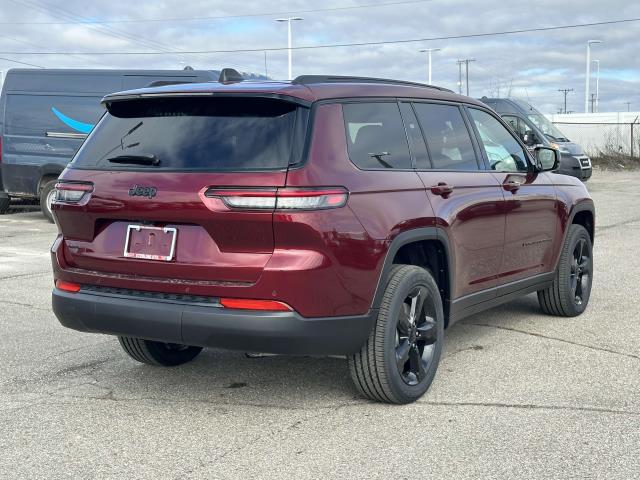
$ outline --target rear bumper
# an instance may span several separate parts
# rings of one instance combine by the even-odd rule
[[[230,310],[215,305],[163,300],[134,298],[130,295],[102,294],[82,292],[70,293],[54,289],[52,295],[53,310],[62,325],[80,331],[134,337],[171,343],[254,352],[307,355],[343,355],[357,352],[367,338],[377,314],[374,310],[361,316],[314,318],[305,318],[294,312],[262,312],[243,310]]]

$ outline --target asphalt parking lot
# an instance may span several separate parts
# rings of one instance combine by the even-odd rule
[[[167,370],[139,365],[124,355],[115,337],[76,333],[60,326],[50,309],[51,272],[48,250],[57,230],[29,207],[0,219],[0,478],[449,478],[620,478],[640,478],[640,208],[640,173],[596,172],[587,185],[595,198],[597,213],[594,284],[590,307],[583,316],[571,319],[548,317],[540,312],[534,295],[464,320],[447,331],[443,360],[431,390],[420,402],[406,406],[379,405],[360,399],[351,384],[346,362],[337,358],[268,357],[247,359],[242,353],[207,350],[191,364]]]

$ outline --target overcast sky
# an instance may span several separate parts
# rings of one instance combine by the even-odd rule
[[[308,0],[272,2],[244,1],[165,0],[161,1],[87,0],[0,0],[0,57],[50,68],[182,68],[188,64],[197,69],[218,69],[227,65],[243,71],[265,74],[264,52],[211,54],[113,55],[25,55],[18,52],[155,52],[244,49],[286,47],[286,24],[274,22],[283,12],[369,5],[365,8],[299,13],[305,20],[293,24],[294,46],[358,42],[386,41],[473,34],[634,18],[640,18],[640,2],[625,0],[590,1],[568,0],[538,0],[527,2],[496,0],[431,0],[383,6],[400,0],[350,0],[315,2]],[[622,24],[478,38],[444,40],[382,45],[299,50],[293,52],[294,75],[326,73],[385,77],[426,82],[427,56],[417,51],[424,48],[442,48],[433,57],[433,83],[457,90],[458,72],[457,59],[474,58],[470,66],[470,95],[476,97],[501,95],[527,98],[545,113],[556,112],[562,104],[561,88],[574,88],[568,97],[568,110],[583,111],[586,43],[591,38],[605,41],[592,47],[592,58],[600,60],[600,111],[626,111],[629,100],[632,110],[640,111],[640,22]],[[287,78],[287,51],[267,51],[267,71],[270,78]],[[0,60],[0,71],[23,66],[6,60]],[[182,20],[178,18],[233,17],[201,20]],[[120,23],[86,24],[113,20],[127,20]],[[254,16],[269,11],[274,15]],[[595,92],[595,75],[591,87]],[[172,19],[167,21],[139,21]]]

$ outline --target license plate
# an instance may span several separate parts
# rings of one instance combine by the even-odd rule
[[[169,227],[157,227],[138,225],[128,225],[127,230],[124,248],[124,256],[130,258],[166,261],[170,261],[174,258],[177,233],[177,229]]]

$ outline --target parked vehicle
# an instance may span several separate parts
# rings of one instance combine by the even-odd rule
[[[544,313],[572,317],[585,311],[591,291],[594,205],[582,182],[556,173],[558,150],[537,145],[531,154],[495,112],[477,101],[443,89],[399,81],[349,77],[301,76],[290,82],[231,82],[151,88],[109,95],[102,101],[108,110],[59,179],[52,209],[61,232],[51,248],[54,275],[53,310],[62,324],[72,329],[117,335],[125,352],[138,361],[152,365],[173,366],[192,360],[205,347],[285,354],[346,355],[355,384],[363,396],[383,402],[406,403],[418,399],[431,385],[442,352],[444,329],[462,318],[535,291]]]
[[[552,123],[529,103],[521,99],[501,98],[492,98],[482,97],[480,100],[498,112],[525,143],[530,147],[537,145],[551,146],[559,150],[561,155],[559,167],[556,173],[574,176],[586,182],[592,175],[592,166],[590,158],[585,154],[581,146],[571,141]]]
[[[50,206],[56,180],[88,134],[105,111],[99,101],[108,93],[147,86],[151,83],[159,84],[189,82],[217,81],[217,72],[186,70],[94,70],[60,69],[12,69],[7,72],[0,97],[0,183],[5,191],[0,196],[0,214],[9,207],[10,197],[39,199],[44,215],[52,222]]]

